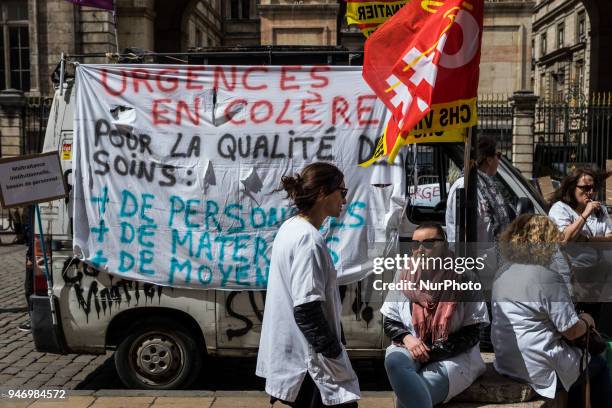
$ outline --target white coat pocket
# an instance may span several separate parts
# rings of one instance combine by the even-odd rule
[[[355,375],[351,365],[347,354],[344,349],[338,358],[328,358],[318,353],[315,356],[312,362],[312,366],[315,379],[320,379],[325,381],[338,382],[348,381],[354,379]]]

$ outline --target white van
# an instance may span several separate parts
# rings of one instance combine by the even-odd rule
[[[71,201],[67,199],[40,204],[44,232],[48,240],[53,290],[47,289],[38,244],[36,250],[39,261],[35,268],[35,293],[33,297],[32,325],[36,349],[47,352],[103,354],[107,350],[115,350],[115,362],[119,375],[127,387],[143,389],[175,389],[189,386],[205,363],[204,356],[210,354],[225,356],[245,356],[257,354],[266,291],[197,290],[167,287],[119,278],[85,264],[73,256],[72,239]],[[420,172],[425,187],[416,192],[423,197],[408,209],[404,232],[408,240],[412,225],[428,220],[444,221],[446,191],[463,164],[463,144],[440,143],[419,146]],[[379,312],[383,294],[372,290],[372,275],[363,281],[340,288],[343,305],[342,321],[348,349],[352,358],[383,356],[387,343],[382,330],[382,318]],[[62,91],[56,91],[45,136],[44,151],[59,150],[67,186],[72,186],[74,83],[66,82]],[[499,182],[510,203],[517,204],[521,198],[532,203],[536,212],[544,213],[544,205],[535,189],[505,159],[498,170]],[[366,150],[375,144],[370,139],[365,145]],[[407,162],[407,171],[413,167]]]

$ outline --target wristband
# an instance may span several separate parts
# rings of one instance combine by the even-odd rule
[[[581,214],[580,216],[585,222],[586,223],[587,222],[587,218],[586,218]]]

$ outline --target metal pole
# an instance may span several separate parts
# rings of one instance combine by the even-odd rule
[[[60,96],[64,95],[63,94],[64,79],[65,63],[65,59],[64,54],[62,51],[60,58],[60,81],[59,85],[60,89]]]
[[[41,244],[41,249],[43,253],[43,256],[45,268],[45,275],[47,282],[47,291],[50,303],[50,307],[52,319],[52,322],[54,326],[58,324],[55,309],[53,290],[51,275],[49,268],[44,237],[41,218],[40,213],[39,205],[35,203],[35,209],[37,220],[38,227],[39,231],[39,236]]]
[[[48,288],[51,287],[51,282],[46,251],[44,237],[42,227],[42,223],[40,214],[39,205],[35,204],[36,215],[39,232],[39,236],[41,244],[41,249],[42,249],[45,268],[45,274],[48,286]]]

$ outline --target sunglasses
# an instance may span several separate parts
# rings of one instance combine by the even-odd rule
[[[340,191],[342,198],[346,198],[348,193],[348,189],[346,188],[338,187],[339,192]]]
[[[577,188],[581,189],[581,190],[586,192],[587,191],[592,191],[595,189],[595,185],[593,184],[589,184],[587,185],[576,185]]]
[[[410,240],[410,245],[413,251],[418,249],[421,246],[427,250],[433,249],[434,245],[435,247],[436,242],[442,242],[445,240],[441,238],[433,238],[431,239],[426,239],[422,241],[415,240],[411,241]]]

